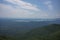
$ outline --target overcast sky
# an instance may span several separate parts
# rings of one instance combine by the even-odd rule
[[[59,3],[60,5],[60,0],[0,0],[0,18],[40,18],[38,19],[43,18],[50,18],[48,19],[53,18],[60,18],[60,7]]]

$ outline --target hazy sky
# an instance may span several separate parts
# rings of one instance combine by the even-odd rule
[[[0,18],[50,18],[48,19],[53,18],[60,18],[60,7],[59,3],[60,5],[60,0],[0,0]]]

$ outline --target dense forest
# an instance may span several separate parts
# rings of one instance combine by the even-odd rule
[[[0,40],[60,40],[60,24],[52,24],[45,26],[36,28],[24,34],[23,36],[19,37],[18,35],[15,37],[9,36],[11,37],[4,35],[0,35]]]

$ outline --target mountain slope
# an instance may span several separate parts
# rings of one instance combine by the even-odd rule
[[[51,24],[53,25],[49,25],[41,27],[34,29],[29,32],[28,32],[22,37],[17,37],[19,36],[15,37],[10,37],[0,36],[0,40],[60,40],[60,24]]]
[[[60,24],[54,24],[50,25],[39,28],[32,30],[26,34],[25,39],[28,40],[59,40],[60,38]]]

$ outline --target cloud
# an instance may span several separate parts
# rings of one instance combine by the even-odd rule
[[[21,9],[15,9],[11,6],[10,5],[0,4],[0,10],[1,8],[0,13],[0,17],[4,17],[7,18],[5,17],[10,18],[24,18],[29,16],[30,14],[31,13],[27,10]]]
[[[4,4],[1,3],[0,6],[0,17],[3,18],[58,18],[60,15],[57,13],[50,13],[50,10],[48,13],[43,11],[43,10],[37,8],[37,6],[33,5],[30,3],[26,3],[23,1],[22,3],[17,1],[20,1],[18,0],[14,1],[16,0],[9,0],[11,1],[8,0],[8,2],[18,5],[16,8],[13,8],[13,6]],[[50,5],[51,3],[52,2],[46,2],[45,5]],[[29,7],[24,7],[27,6],[28,6]],[[19,0],[21,1],[23,0]],[[52,6],[48,6],[50,7]],[[20,3],[21,3],[21,4],[20,5]],[[27,4],[28,4],[29,5],[27,5]],[[18,8],[18,6],[19,6],[19,7]],[[30,8],[31,7],[33,8]],[[50,9],[51,9],[52,8],[50,8]],[[32,10],[33,10],[33,11],[32,12]],[[39,12],[39,10],[40,10],[40,11]]]
[[[49,8],[47,9],[52,10],[53,8],[52,2],[50,1],[45,1],[44,4]]]
[[[16,5],[19,5],[17,6],[25,9],[27,9],[37,11],[41,10],[38,8],[37,7],[37,6],[27,2],[25,2],[21,0],[6,0],[6,1]]]
[[[36,11],[32,11],[21,9],[18,8],[16,9],[9,5],[1,4],[0,5],[0,9],[1,9],[0,13],[0,17],[5,18],[44,18],[48,17],[48,14],[46,13]]]

